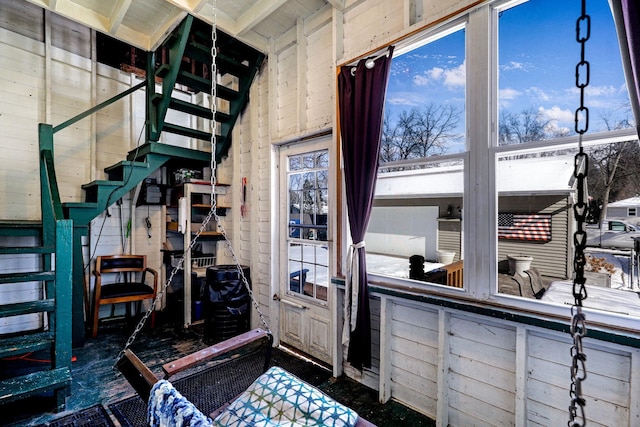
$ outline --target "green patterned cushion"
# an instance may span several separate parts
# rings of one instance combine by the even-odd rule
[[[330,427],[355,426],[358,416],[356,412],[335,401],[317,389],[307,384],[293,375],[278,367],[272,367],[260,377],[224,411],[215,418],[214,425],[228,427],[254,426],[259,427],[282,426],[325,426]]]

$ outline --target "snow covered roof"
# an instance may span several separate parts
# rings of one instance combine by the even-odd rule
[[[574,156],[551,156],[516,159],[502,159],[497,162],[497,175],[498,191],[504,194],[517,193],[532,194],[569,193],[573,190],[571,186],[574,166]],[[462,165],[451,165],[423,169],[382,173],[378,175],[375,194],[377,198],[462,196],[464,177]]]
[[[629,198],[610,203],[609,202],[608,207],[635,207],[640,206],[640,197],[632,197],[630,198]]]

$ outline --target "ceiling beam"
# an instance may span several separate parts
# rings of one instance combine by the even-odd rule
[[[105,32],[109,32],[108,25],[108,18],[91,9],[82,6],[70,0],[59,0],[49,3],[52,5],[51,10],[56,13],[100,31]]]
[[[156,29],[157,30],[150,35],[150,49],[148,50],[154,51],[163,43],[166,38],[183,20],[187,16],[187,12],[181,9],[176,8],[173,13],[171,17],[167,17],[167,19],[163,20],[162,25]]]
[[[117,29],[122,23],[125,15],[131,5],[132,0],[118,0],[114,8],[113,12],[109,18],[108,28],[110,33],[114,34]]]
[[[287,0],[261,0],[255,4],[237,20],[237,34],[241,35],[249,31],[276,10],[287,2]]]
[[[343,11],[345,7],[345,0],[324,0],[336,9],[340,11]]]

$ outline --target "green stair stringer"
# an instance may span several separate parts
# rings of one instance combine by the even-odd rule
[[[151,153],[146,156],[145,162],[123,164],[123,180],[119,181],[106,180],[102,181],[96,181],[98,197],[96,201],[84,202],[72,202],[63,204],[63,208],[66,217],[74,220],[74,227],[78,227],[87,226],[95,218],[103,212],[110,206],[128,193],[133,189],[142,181],[168,161],[170,157],[160,154],[153,154]]]

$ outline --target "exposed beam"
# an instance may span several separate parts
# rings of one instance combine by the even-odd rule
[[[70,0],[58,0],[51,5],[56,6],[51,8],[52,11],[65,17],[93,28],[99,31],[108,32],[108,18],[91,9],[82,6]]]
[[[345,7],[345,0],[324,0],[336,9],[340,11],[343,11]]]
[[[249,31],[276,10],[287,2],[287,0],[262,0],[255,4],[237,20],[237,34],[241,35]]]
[[[132,0],[117,0],[114,10],[109,19],[108,27],[110,33],[115,33],[116,29],[121,25],[125,15],[131,5]]]
[[[167,18],[163,21],[162,26],[158,27],[156,31],[150,35],[150,39],[151,49],[149,50],[154,50],[158,48],[169,34],[178,26],[187,15],[186,11],[179,9],[175,9],[172,16]]]

